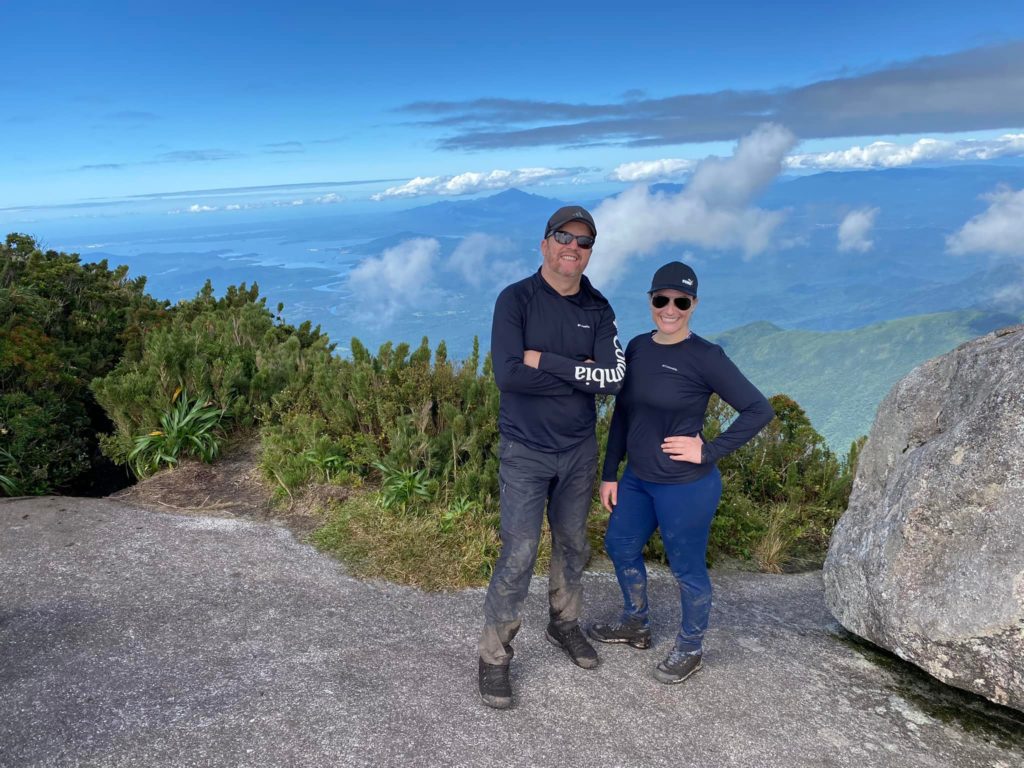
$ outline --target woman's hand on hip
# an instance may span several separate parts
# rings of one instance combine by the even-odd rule
[[[615,481],[602,481],[600,485],[600,498],[603,507],[611,513],[614,507],[617,503],[617,487],[618,483]]]
[[[702,463],[702,448],[704,441],[699,437],[681,436],[667,436],[660,447],[674,461],[688,462],[698,464]]]

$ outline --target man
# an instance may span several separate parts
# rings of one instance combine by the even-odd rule
[[[550,619],[545,636],[583,669],[596,668],[599,658],[579,627],[582,597],[581,576],[589,555],[586,525],[596,472],[595,393],[616,394],[626,371],[611,306],[583,275],[597,235],[591,214],[578,205],[560,208],[549,218],[541,244],[542,265],[536,274],[505,288],[495,303],[491,350],[495,379],[500,392],[499,441],[502,550],[492,576],[484,604],[485,624],[479,643],[479,688],[484,703],[498,709],[512,706],[509,666],[513,653],[511,642],[521,626],[521,611],[536,560],[545,505],[552,537],[549,591]]]

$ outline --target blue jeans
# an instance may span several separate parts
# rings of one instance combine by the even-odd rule
[[[501,436],[499,443],[500,468],[499,472],[502,548],[491,578],[484,604],[485,625],[479,641],[480,657],[489,664],[507,664],[511,657],[510,645],[521,625],[521,610],[527,595],[538,552],[542,524],[546,509],[552,540],[549,586],[550,618],[562,632],[577,624],[581,613],[582,593],[581,576],[590,554],[586,526],[597,469],[597,445],[594,436],[568,451],[546,454]]]
[[[647,575],[642,552],[655,529],[659,528],[672,572],[680,589],[681,603],[681,622],[674,649],[685,652],[700,651],[710,616],[712,587],[706,566],[706,553],[711,523],[718,505],[722,489],[721,476],[717,468],[699,480],[681,484],[664,484],[639,480],[628,465],[618,485],[617,502],[610,518],[605,538],[606,550],[613,562],[624,600],[623,619],[648,623]]]

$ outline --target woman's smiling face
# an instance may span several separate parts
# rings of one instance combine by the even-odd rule
[[[652,301],[659,296],[663,296],[669,298],[664,307],[658,308],[652,303],[650,307],[652,318],[659,331],[666,336],[673,336],[682,332],[688,328],[689,320],[698,303],[696,298],[686,293],[673,289],[663,289],[655,291],[648,299]],[[690,307],[686,309],[679,308],[675,299],[687,299],[690,303]]]

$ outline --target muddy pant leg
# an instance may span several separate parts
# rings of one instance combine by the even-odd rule
[[[676,485],[647,484],[653,491],[656,513],[670,567],[680,589],[681,605],[681,624],[675,646],[676,650],[690,652],[701,650],[703,638],[708,626],[712,599],[712,587],[706,565],[706,553],[711,525],[721,494],[721,475],[716,467],[711,473],[694,482]]]
[[[582,612],[582,574],[590,554],[586,525],[592,497],[597,466],[597,449],[596,438],[590,438],[581,445],[557,455],[557,477],[552,486],[548,511],[548,518],[552,536],[552,548],[549,583],[549,607],[551,620],[563,631],[577,624]]]
[[[643,558],[643,549],[657,526],[653,500],[644,488],[644,484],[627,467],[618,485],[617,502],[610,517],[605,538],[606,551],[612,560],[624,600],[623,621],[641,621],[646,625],[648,621],[647,576]]]
[[[484,603],[485,625],[479,640],[480,657],[489,664],[507,664],[511,657],[508,647],[520,627],[522,606],[528,594],[529,585],[537,555],[540,533],[549,486],[554,475],[554,462],[550,455],[533,451],[520,444],[501,438],[499,445],[500,466],[499,477],[501,520],[501,552],[493,572]]]

